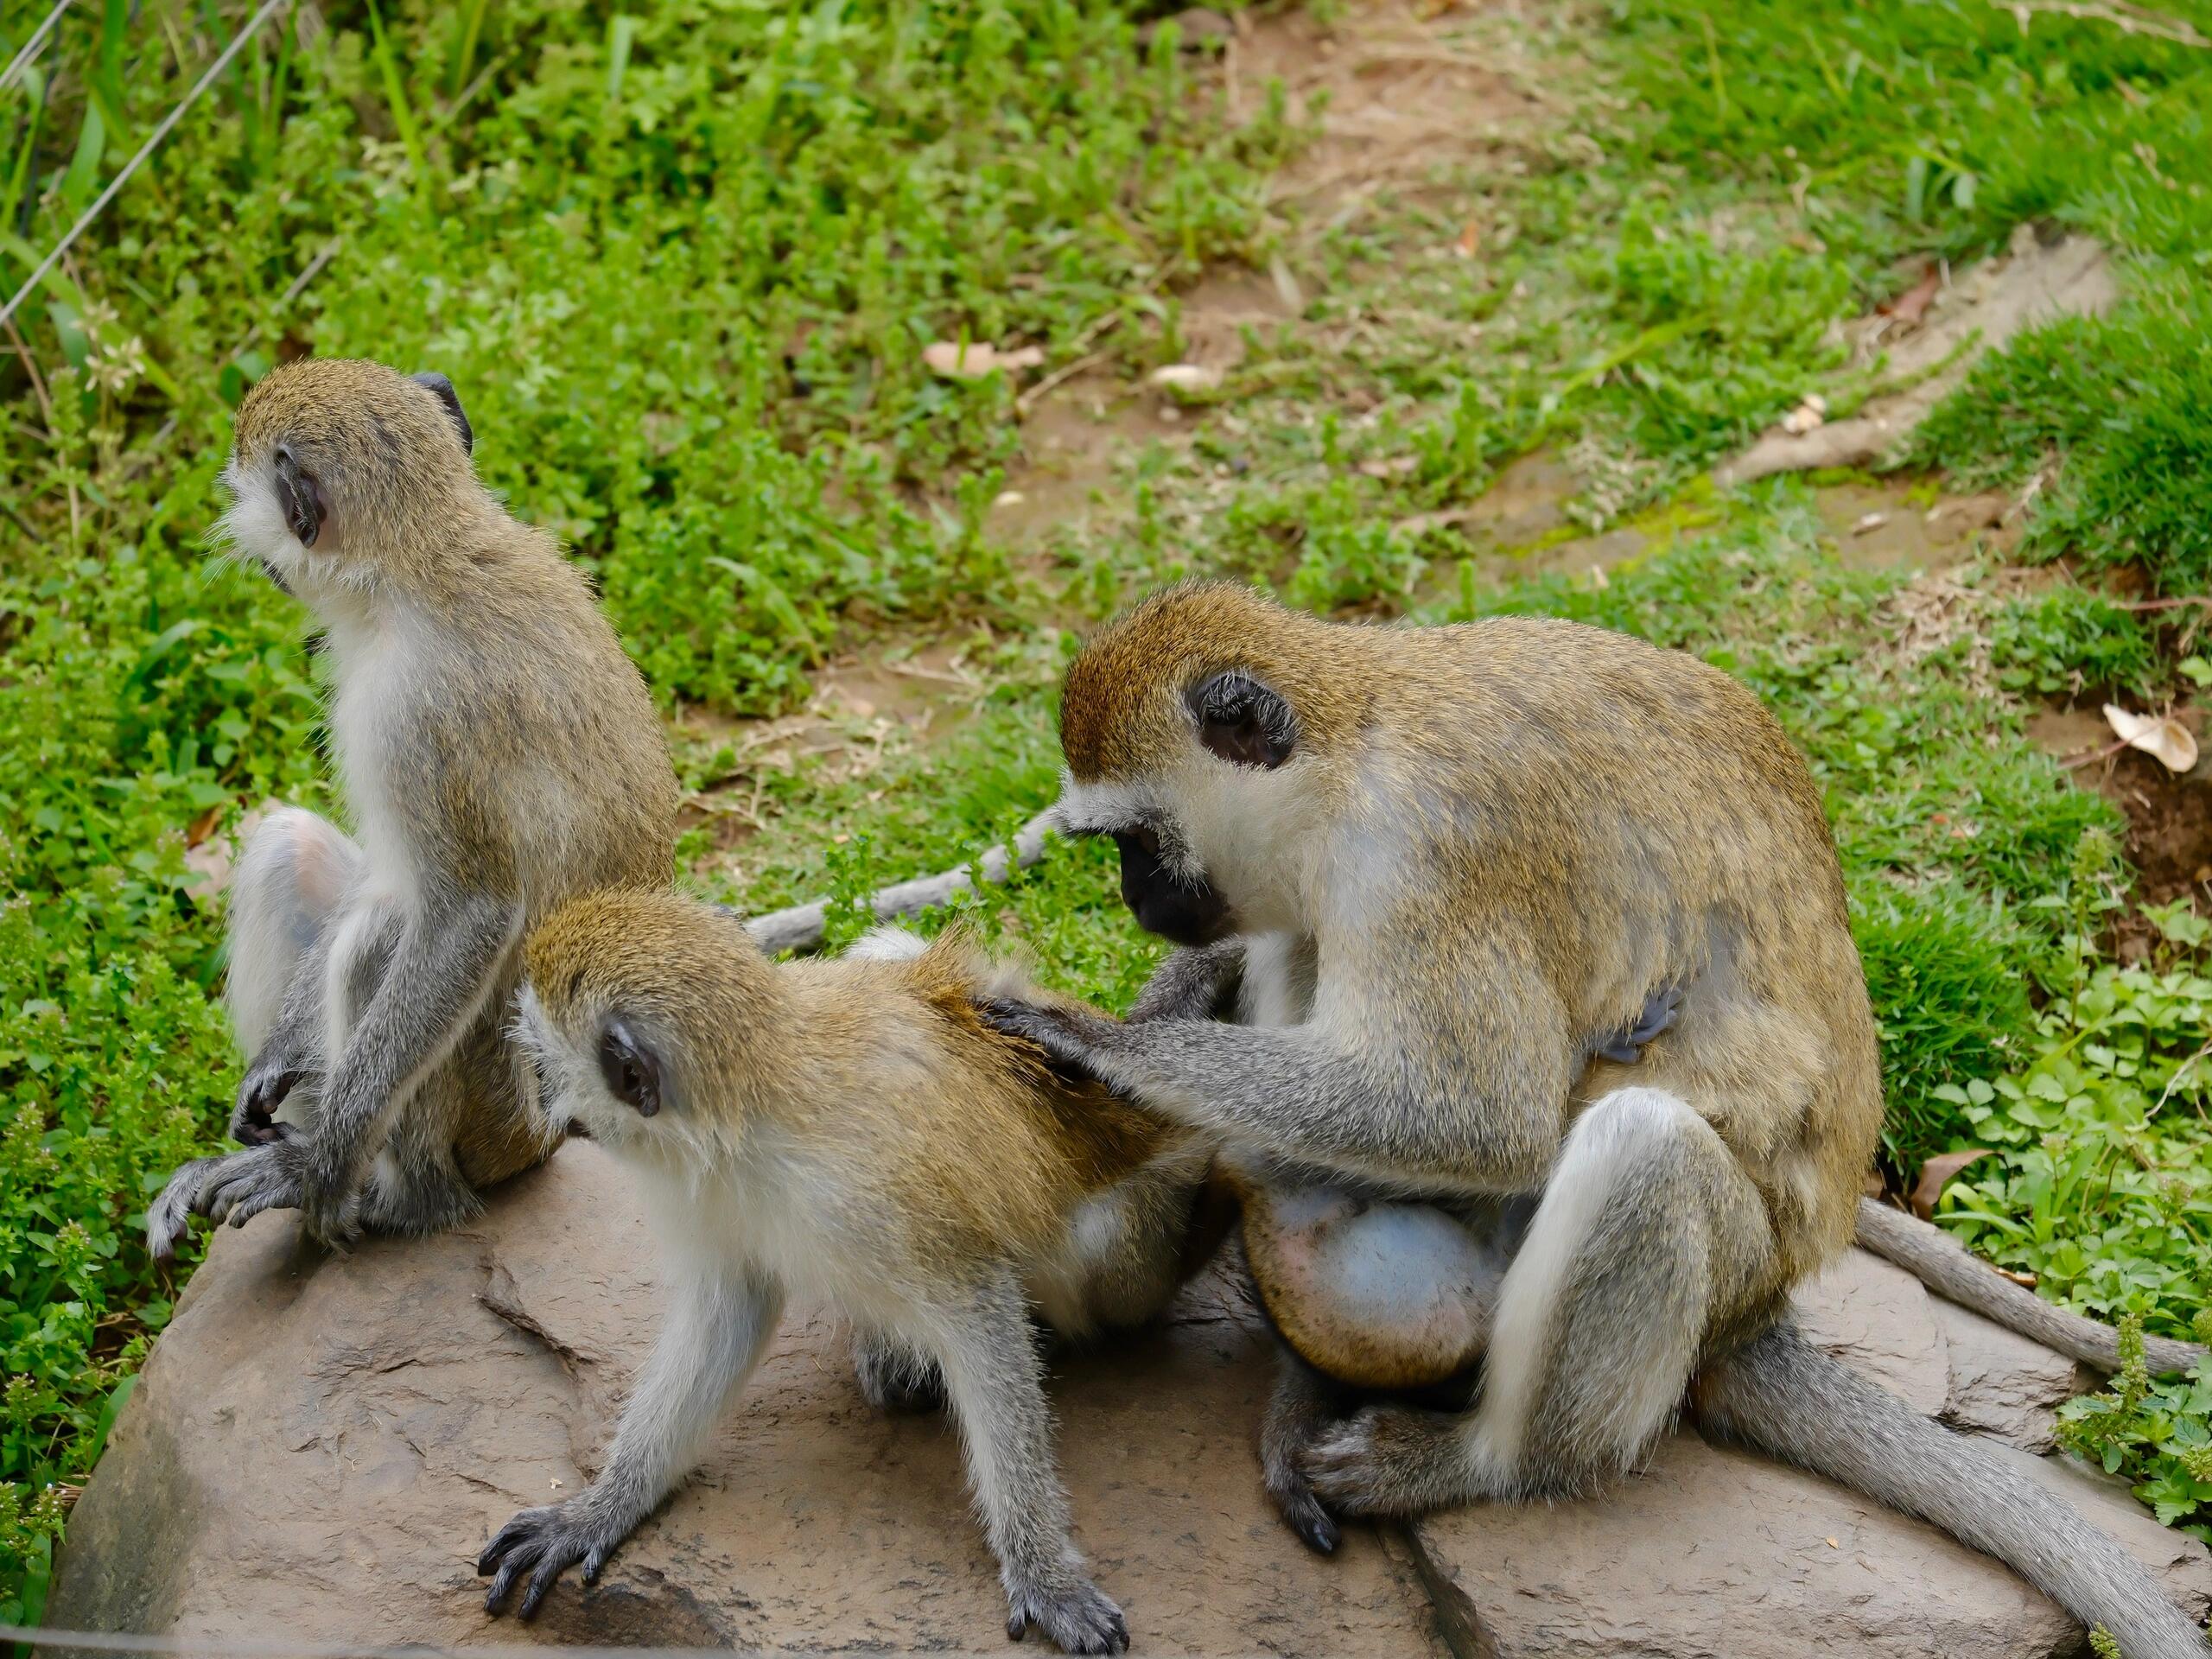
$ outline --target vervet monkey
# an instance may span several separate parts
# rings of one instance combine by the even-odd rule
[[[296,1206],[319,1237],[438,1230],[474,1212],[477,1192],[541,1160],[548,1148],[518,1109],[515,1062],[502,1030],[525,925],[572,893],[600,886],[671,882],[677,785],[652,702],[586,583],[549,534],[515,520],[474,474],[471,427],[444,376],[409,376],[372,362],[308,359],[272,370],[242,403],[224,481],[232,500],[220,528],[234,550],[312,608],[327,632],[329,739],[354,836],[303,810],[272,813],[239,855],[230,893],[228,1002],[240,1046],[250,1058],[231,1123],[246,1149],[180,1168],[149,1213],[149,1247],[168,1255],[197,1212],[238,1224],[268,1207]]]
[[[493,1612],[526,1576],[519,1611],[529,1618],[565,1567],[581,1561],[588,1583],[613,1550],[687,1473],[717,1417],[739,1392],[774,1329],[787,1292],[830,1302],[851,1320],[860,1340],[864,1385],[888,1372],[940,1378],[966,1445],[969,1473],[1008,1601],[1010,1637],[1034,1624],[1067,1652],[1119,1652],[1128,1643],[1126,1623],[1073,1546],[1030,1313],[1071,1337],[1141,1322],[1159,1311],[1194,1263],[1211,1143],[1055,1070],[1036,1048],[982,1024],[976,999],[1007,996],[1058,1006],[957,936],[930,944],[886,929],[838,960],[772,963],[726,912],[669,895],[607,893],[571,902],[531,935],[515,1035],[535,1063],[550,1122],[575,1121],[635,1170],[664,1243],[670,1311],[597,1479],[573,1499],[517,1515],[481,1553]]]
[[[1781,728],[1743,686],[1689,656],[1565,621],[1510,617],[1429,630],[1331,625],[1231,586],[1197,583],[1154,596],[1101,632],[1070,666],[1062,705],[1065,827],[1117,838],[1126,895],[1141,924],[1192,946],[1243,940],[1238,1024],[1171,1019],[1129,1025],[1066,1006],[995,1004],[991,1020],[1179,1122],[1227,1139],[1232,1156],[1288,1189],[1329,1181],[1384,1198],[1493,1207],[1510,1253],[1489,1306],[1462,1310],[1483,1332],[1484,1376],[1471,1411],[1376,1405],[1335,1421],[1294,1366],[1274,1420],[1311,1434],[1288,1459],[1320,1503],[1342,1514],[1403,1514],[1460,1503],[1586,1491],[1633,1465],[1690,1394],[1703,1425],[1830,1476],[1999,1557],[2137,1659],[2204,1659],[2203,1639],[2135,1560],[2063,1502],[1811,1347],[1787,1315],[1788,1292],[1848,1243],[1883,1111],[1876,1034],[1820,795]],[[1592,1034],[1621,1028],[1661,987],[1680,991],[1679,1007],[1634,1067],[1586,1055]],[[1410,1273],[1467,1258],[1414,1251]],[[1523,1227],[1504,1210],[1533,1198]]]

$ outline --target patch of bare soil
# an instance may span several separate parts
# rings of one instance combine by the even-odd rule
[[[2030,719],[2027,733],[2035,742],[2068,766],[2077,780],[2113,801],[2128,819],[2127,853],[2141,876],[2141,893],[2149,903],[2163,903],[2189,893],[2202,903],[2212,899],[2212,754],[2189,773],[2176,775],[2147,754],[2123,747],[2115,750],[2112,730],[2094,709],[2048,709]],[[2207,710],[2193,703],[2176,710],[2177,716],[2202,743]]]
[[[967,664],[962,645],[940,643],[918,646],[905,655],[873,647],[864,661],[857,652],[845,652],[815,672],[811,694],[804,708],[791,715],[767,720],[728,719],[696,706],[683,709],[671,724],[671,738],[679,750],[728,752],[729,758],[688,794],[680,807],[679,830],[710,826],[715,847],[726,853],[765,827],[768,781],[807,762],[816,766],[825,785],[870,777],[893,753],[940,744],[966,722],[988,692],[988,683]]]
[[[1318,140],[1276,181],[1276,199],[1336,207],[1384,186],[1416,185],[1440,168],[1477,156],[1536,118],[1566,113],[1566,102],[1545,89],[1542,71],[1506,23],[1520,22],[1517,6],[1386,3],[1348,5],[1334,23],[1324,24],[1303,10],[1281,11],[1242,26],[1224,54],[1224,73],[1232,115],[1255,107],[1260,90],[1279,77],[1295,107],[1323,99]]]
[[[1850,482],[1816,489],[1815,505],[1841,563],[1854,569],[1915,568],[1930,570],[1946,569],[1977,554],[2006,555],[2018,544],[2024,519],[2015,503],[2003,492],[1993,491],[1966,496],[1943,496],[1928,507],[1915,505],[1904,484]]]
[[[1333,23],[1323,24],[1302,10],[1226,16],[1197,7],[1178,16],[1185,41],[1221,41],[1217,73],[1233,122],[1253,118],[1271,79],[1281,79],[1294,111],[1318,106],[1317,137],[1271,184],[1272,199],[1317,225],[1338,226],[1385,187],[1409,192],[1566,109],[1562,99],[1545,91],[1533,59],[1515,35],[1518,9],[1510,4],[1386,3],[1349,5]],[[994,536],[1028,553],[1032,571],[1044,575],[1051,564],[1042,548],[1058,527],[1090,528],[1113,481],[1116,460],[1142,442],[1186,438],[1208,411],[1183,405],[1167,387],[1122,382],[1105,370],[1077,365],[1063,383],[1044,382],[1024,400],[1023,464],[1014,470],[989,522]],[[1295,276],[1281,263],[1266,271],[1219,267],[1177,296],[1177,360],[1218,378],[1243,365],[1251,336],[1295,321],[1307,303]],[[1103,512],[1119,517],[1126,505],[1109,499]]]

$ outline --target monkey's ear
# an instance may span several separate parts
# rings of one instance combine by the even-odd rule
[[[1279,694],[1241,671],[1228,671],[1198,682],[1186,695],[1186,704],[1198,724],[1199,741],[1209,752],[1236,765],[1270,770],[1282,766],[1295,750],[1300,731],[1294,712]]]
[[[610,1092],[644,1116],[652,1117],[660,1110],[663,1102],[662,1069],[657,1056],[632,1033],[620,1018],[609,1020],[601,1036],[598,1058],[602,1077]]]
[[[473,454],[473,428],[463,410],[456,391],[448,377],[435,371],[423,371],[410,377],[435,394],[444,404],[455,425],[465,451]]]
[[[289,526],[302,547],[313,547],[328,515],[328,505],[314,474],[301,467],[289,444],[278,444],[274,457],[276,499]]]

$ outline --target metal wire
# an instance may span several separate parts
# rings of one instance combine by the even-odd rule
[[[0,91],[4,91],[37,54],[47,37],[73,0],[58,0],[55,4],[4,70],[0,70]]]
[[[145,143],[40,264],[14,296],[0,310],[0,325],[5,324],[76,238],[101,213],[183,115],[266,20],[280,8],[292,3],[292,0],[265,0],[264,4],[147,139]]]

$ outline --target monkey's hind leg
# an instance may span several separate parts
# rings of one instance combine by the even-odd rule
[[[287,808],[271,813],[249,836],[237,860],[229,886],[226,937],[230,954],[225,999],[238,1046],[249,1058],[257,1055],[272,1035],[304,968],[317,958],[317,941],[366,868],[365,855],[353,842],[328,821],[302,809]]]
[[[471,1105],[467,1092],[483,1081],[454,1058],[439,1066],[408,1101],[394,1120],[359,1195],[358,1227],[382,1235],[411,1236],[435,1233],[470,1220],[482,1211],[482,1200],[462,1171],[455,1152],[455,1130]],[[485,1103],[479,1109],[497,1109]]]
[[[1471,1414],[1449,1414],[1392,1407],[1368,1408],[1311,1450],[1304,1468],[1322,1501],[1347,1512],[1404,1515],[1480,1499],[1508,1499],[1586,1492],[1631,1468],[1675,1414],[1709,1329],[1742,1318],[1772,1287],[1773,1239],[1758,1193],[1714,1131],[1680,1098],[1656,1089],[1620,1089],[1597,1101],[1571,1128],[1524,1242],[1504,1279],[1480,1401]]]
[[[1071,1540],[1069,1503],[1057,1472],[1051,1411],[1043,1387],[1043,1371],[1020,1277],[1008,1268],[997,1274],[963,1306],[939,1311],[934,1335],[949,1396],[966,1446],[969,1474],[1008,1601],[1008,1637],[1018,1640],[1033,1623],[1068,1654],[1121,1653],[1129,1646],[1128,1627],[1119,1607],[1090,1580],[1087,1566]]]

